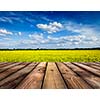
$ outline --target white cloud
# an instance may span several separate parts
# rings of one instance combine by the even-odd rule
[[[70,36],[68,36],[69,40],[70,40],[75,44],[85,44],[86,46],[86,43],[89,47],[89,44],[93,44],[93,46],[96,45],[100,45],[100,39],[99,41],[100,35],[100,33],[97,31],[95,26],[90,27],[92,26],[88,25],[79,24],[70,22],[64,25],[66,26],[64,28],[68,31],[72,32],[74,34]],[[78,33],[78,35],[75,35],[75,33]],[[77,42],[78,41],[80,42]]]
[[[29,34],[29,36],[31,39],[31,43],[36,44],[43,44],[48,43],[48,40],[44,38],[43,33],[35,33],[33,34]]]
[[[63,27],[63,25],[62,24],[57,22],[52,22],[54,23],[44,24],[37,24],[37,27],[43,30],[48,32],[49,33],[54,33],[60,31]]]
[[[21,36],[23,34],[20,32],[18,32],[18,35]]]
[[[48,21],[48,22],[52,21],[54,21],[44,16],[40,18],[43,20]]]
[[[13,33],[9,31],[8,31],[5,29],[0,29],[0,35],[4,36],[7,35],[12,35]]]
[[[8,22],[12,24],[13,22],[11,18],[7,17],[0,17],[0,21],[4,22]]]
[[[41,33],[35,33],[33,34],[29,34],[29,36],[31,39],[38,40],[42,40],[43,38],[43,34]]]
[[[48,36],[48,40],[52,43],[57,45],[58,46],[63,46],[61,47],[66,46],[66,48],[69,46],[73,47],[78,46],[76,47],[84,46],[93,47],[97,45],[100,45],[100,42],[99,37],[95,36],[96,35],[90,36],[88,35],[90,34],[80,34],[76,35],[69,35],[57,37],[54,37]]]
[[[14,48],[20,44],[20,42],[18,41],[14,41],[10,40],[12,41],[8,40],[10,41],[6,40],[1,42],[0,43],[0,48]],[[7,42],[6,43],[6,41],[7,41]]]
[[[30,45],[37,45],[38,42],[37,41],[29,40],[21,40],[20,42],[21,44]]]
[[[0,21],[3,22],[7,22],[11,24],[15,23],[13,22],[16,21],[17,21],[21,23],[24,23],[24,20],[18,17],[14,17],[10,16],[11,17],[0,17]]]
[[[9,46],[7,47],[12,46],[29,47],[29,48],[34,47],[39,47],[43,48],[41,47],[54,48],[67,48],[88,47],[93,47],[100,46],[100,36],[99,31],[98,33],[94,27],[93,28],[89,26],[85,25],[72,23],[68,24],[64,25],[66,24],[61,25],[63,24],[60,25],[60,22],[59,24],[55,22],[56,23],[49,23],[49,28],[50,26],[55,27],[55,26],[61,29],[67,30],[66,33],[66,35],[62,36],[61,34],[58,38],[58,36],[55,36],[51,34],[47,35],[49,36],[44,36],[44,34],[42,33],[36,33],[30,34],[28,35],[29,39],[27,39],[23,40],[23,39],[17,42],[16,40],[11,43],[12,42],[7,42],[6,41],[7,39],[10,40],[7,38],[5,38],[5,44],[1,43],[0,45],[3,46],[1,47],[6,46],[4,47]],[[2,35],[9,34],[9,31],[1,29],[0,30],[1,31],[0,34]],[[69,35],[67,35],[68,30],[69,31],[73,32]],[[19,35],[23,35],[22,34],[21,32],[19,32],[15,34]],[[46,25],[45,23],[45,27],[48,27],[47,23]],[[77,34],[74,33],[79,33]],[[51,32],[53,32],[52,30]],[[48,33],[48,30],[47,31]]]
[[[79,34],[75,35],[77,34],[72,35],[68,35],[57,37],[51,36],[47,36],[47,37],[46,39],[43,35],[43,33],[37,33],[33,34],[30,34],[29,36],[31,39],[32,40],[27,42],[27,43],[32,44],[36,44],[37,45],[42,44],[40,45],[45,44],[45,45],[48,44],[48,46],[52,45],[51,48],[52,46],[56,48],[57,47],[61,47],[61,48],[65,47],[63,48],[76,47],[91,47],[98,46],[100,43],[99,44],[100,40],[99,42],[99,37],[98,37],[95,35],[91,36],[91,34],[87,33],[89,34],[85,33],[87,34],[83,33],[85,34]]]
[[[37,21],[33,18],[29,18],[27,17],[24,19],[30,23]]]
[[[88,25],[79,24],[70,22],[64,25],[66,30],[74,33],[78,33],[84,35],[93,36],[99,34],[96,30],[95,27],[92,27]]]
[[[0,33],[0,36],[7,36],[4,34]]]
[[[6,37],[2,39],[8,41],[13,39]]]
[[[47,36],[48,40],[53,41],[59,41],[59,38],[55,37],[48,36],[48,38]]]

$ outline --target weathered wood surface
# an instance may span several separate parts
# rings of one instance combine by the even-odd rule
[[[100,62],[87,62],[89,63],[83,62],[0,62],[0,89],[100,89]]]
[[[46,89],[51,88],[49,89],[59,88],[57,89],[61,88],[64,89],[62,88],[67,88],[62,77],[61,76],[57,67],[55,63],[48,63],[45,77],[44,79],[43,88]]]

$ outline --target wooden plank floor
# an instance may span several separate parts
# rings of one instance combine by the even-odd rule
[[[100,62],[87,62],[89,63],[83,62],[28,62],[0,62],[0,89],[100,89]]]

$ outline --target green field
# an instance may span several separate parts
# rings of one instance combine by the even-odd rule
[[[44,61],[49,62],[99,62],[100,60],[100,50],[15,50],[11,51],[10,50],[6,51],[0,51],[0,62],[17,62],[17,61],[21,62],[22,61],[29,62],[33,61],[31,62],[40,62]]]

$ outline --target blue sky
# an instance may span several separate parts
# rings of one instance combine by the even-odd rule
[[[87,11],[81,12],[73,11],[75,12],[69,11],[55,11],[57,12],[51,11],[34,11],[32,12],[28,11],[17,12],[9,11],[7,12],[0,12],[0,48],[43,48],[51,48],[49,49],[58,48],[83,48],[100,47],[100,12],[89,12]]]

